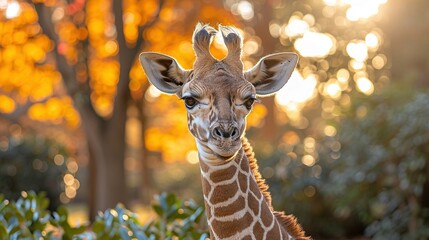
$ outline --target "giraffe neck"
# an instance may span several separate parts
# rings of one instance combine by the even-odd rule
[[[228,159],[220,159],[208,148],[201,143],[197,143],[200,159],[202,185],[208,223],[210,230],[212,239],[293,239],[281,225],[272,210],[270,200],[263,194],[253,173],[243,147],[235,155]]]

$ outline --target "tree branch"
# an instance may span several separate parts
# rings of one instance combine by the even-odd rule
[[[119,47],[120,76],[120,80],[117,87],[117,98],[114,100],[117,102],[119,97],[128,97],[123,95],[127,93],[129,78],[129,72],[137,58],[140,49],[143,42],[143,38],[142,34],[144,30],[152,26],[156,23],[159,18],[159,15],[164,4],[166,0],[160,0],[158,8],[153,17],[153,18],[140,27],[139,28],[138,38],[134,47],[129,47],[126,42],[124,31],[123,14],[123,6],[122,1],[113,1],[113,9],[115,20],[115,25],[117,33],[117,39]],[[114,107],[117,106],[116,102]]]
[[[135,45],[135,51],[136,53],[134,57],[132,58],[136,60],[136,58],[140,49],[141,49],[141,45],[143,44],[143,32],[147,29],[151,27],[155,24],[156,24],[159,19],[159,16],[162,9],[165,3],[165,0],[160,0],[158,5],[158,9],[157,10],[153,16],[152,19],[148,20],[145,24],[139,27],[138,32],[138,38]]]
[[[61,75],[64,85],[69,96],[73,98],[75,106],[83,119],[84,116],[88,119],[93,119],[93,121],[98,121],[102,119],[95,111],[90,100],[90,93],[89,80],[84,84],[79,84],[77,80],[76,71],[76,65],[71,64],[67,61],[66,57],[58,52],[58,49],[54,49],[54,53],[57,68]],[[55,24],[50,20],[51,12],[43,3],[36,3],[35,8],[39,18],[39,23],[44,33],[53,41],[56,48],[60,43],[60,39],[58,35],[55,31]],[[85,53],[81,53],[82,63],[88,67],[87,56]],[[88,49],[88,40],[83,40],[82,42],[83,51],[89,52]],[[86,9],[86,0],[82,9]]]
[[[54,49],[54,54],[56,59],[58,71],[61,73],[63,81],[66,87],[68,94],[73,97],[79,90],[79,87],[76,80],[76,74],[75,67],[67,62],[67,60],[64,55],[61,55],[58,51],[58,49]],[[55,31],[54,23],[50,20],[51,12],[43,3],[36,3],[35,8],[39,18],[39,23],[44,33],[53,41],[54,41],[54,45],[58,48],[60,41],[59,37]]]
[[[113,1],[113,8],[114,18],[115,18],[114,22],[116,29],[117,34],[117,38],[119,49],[118,58],[120,66],[120,76],[119,82],[117,88],[117,98],[125,93],[128,86],[129,78],[128,74],[132,64],[132,60],[129,58],[132,54],[132,49],[128,48],[126,41],[124,32],[123,13],[123,1]]]

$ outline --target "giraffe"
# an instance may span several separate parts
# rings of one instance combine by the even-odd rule
[[[218,31],[209,25],[203,25],[199,23],[196,27],[192,38],[196,59],[192,69],[188,70],[182,68],[174,58],[160,53],[144,52],[139,55],[140,62],[150,82],[163,93],[176,95],[183,100],[187,110],[188,128],[195,138],[199,157],[203,195],[211,239],[251,239],[255,240],[266,239],[308,239],[294,216],[273,210],[267,185],[258,170],[258,166],[251,146],[245,136],[246,118],[257,98],[274,94],[288,81],[298,61],[298,56],[294,53],[276,53],[264,57],[251,69],[244,71],[241,59],[242,47],[242,37],[238,30],[233,27],[219,25]],[[215,59],[210,53],[209,48],[213,38],[219,30],[229,53],[223,60]]]

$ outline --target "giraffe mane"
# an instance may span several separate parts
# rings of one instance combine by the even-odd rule
[[[287,215],[283,212],[273,210],[272,201],[271,195],[267,188],[269,188],[264,179],[259,171],[259,167],[256,159],[254,155],[253,149],[246,137],[243,137],[242,141],[242,145],[248,160],[250,168],[256,180],[257,184],[267,203],[269,207],[272,211],[274,215],[282,226],[287,230],[287,232],[294,236],[298,240],[308,240],[312,238],[305,237],[305,233],[300,225],[297,221],[296,217],[292,215]]]
[[[272,200],[270,192],[268,190],[269,186],[266,184],[265,180],[262,176],[259,171],[259,167],[257,163],[257,161],[254,155],[253,149],[248,140],[246,137],[243,137],[242,142],[243,150],[244,150],[248,160],[249,164],[249,165],[254,176],[258,186],[266,201],[271,210],[273,210],[272,207]]]

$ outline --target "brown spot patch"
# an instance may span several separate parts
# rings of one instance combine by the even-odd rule
[[[209,166],[202,161],[199,161],[201,170],[206,173],[207,172],[209,171]]]
[[[241,192],[245,193],[247,191],[248,187],[248,177],[244,174],[240,172],[238,174],[238,179],[239,185]]]
[[[278,224],[274,224],[273,228],[269,231],[268,232],[266,236],[266,239],[280,239],[280,234]]]
[[[255,239],[263,239],[264,231],[260,223],[258,222],[257,221],[253,228],[253,234],[255,235]]]
[[[214,209],[214,216],[219,217],[228,216],[233,214],[245,208],[245,201],[244,197],[239,197],[238,199],[233,202],[229,205],[228,206],[220,207]]]
[[[215,183],[223,181],[228,180],[234,177],[235,174],[237,170],[238,169],[234,166],[229,167],[229,168],[213,172],[210,175],[210,179]]]
[[[255,182],[253,180],[252,182],[251,180],[250,185],[249,187],[251,192],[253,192],[258,199],[261,197],[261,193],[259,188]]]
[[[249,207],[257,217],[259,214],[259,203],[257,199],[251,194],[249,192],[248,197],[248,203]]]
[[[274,219],[274,217],[266,203],[262,203],[261,208],[261,214],[260,214],[263,225],[266,227],[270,226],[272,222]]]
[[[244,172],[249,172],[249,164],[247,159],[246,158],[242,158],[241,162],[240,167]]]
[[[210,201],[212,204],[216,204],[222,202],[223,202],[231,198],[237,193],[238,189],[237,183],[236,182],[232,182],[231,184],[216,186],[213,191],[213,193],[210,199]]]
[[[205,196],[206,197],[208,197],[208,195],[211,190],[211,186],[209,182],[203,177],[201,176],[202,181],[202,185],[203,193]]]
[[[252,217],[250,213],[246,213],[242,218],[233,221],[229,221],[221,222],[223,221],[213,220],[213,221],[211,225],[213,229],[218,235],[218,237],[222,238],[226,238],[244,230],[245,228],[249,227],[252,221]]]
[[[249,235],[247,235],[242,238],[240,239],[245,240],[252,240],[252,237]]]

